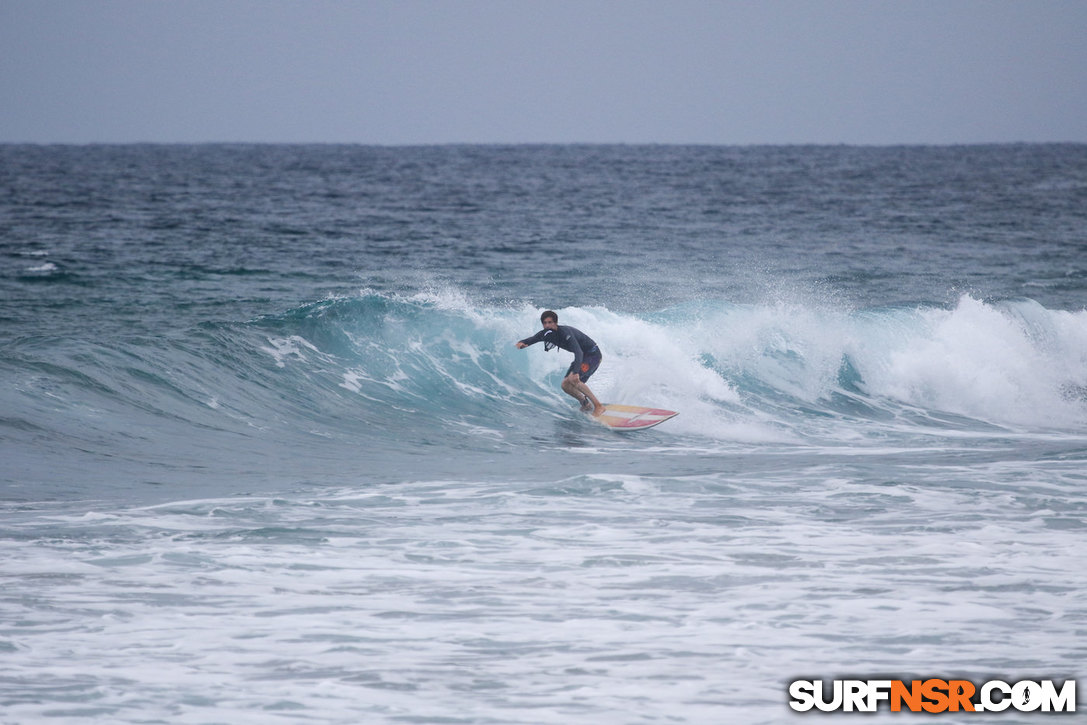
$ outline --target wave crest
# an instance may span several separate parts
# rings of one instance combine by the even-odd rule
[[[688,413],[683,429],[736,437],[739,423],[761,431],[752,437],[828,430],[828,421],[851,428],[876,423],[944,425],[957,418],[1010,427],[1082,427],[1085,417],[1082,390],[1087,389],[1087,312],[1050,311],[1029,300],[989,304],[964,295],[953,308],[916,306],[855,311],[793,304],[745,305],[708,301],[641,316],[613,312],[601,307],[559,309],[561,322],[583,329],[602,345],[606,361],[592,382],[595,392],[604,400],[669,407]],[[471,417],[477,425],[501,419],[503,409],[525,414],[527,405],[557,412],[566,401],[556,388],[570,355],[543,353],[539,346],[518,352],[511,343],[537,330],[539,308],[523,303],[504,307],[476,308],[464,294],[432,293],[403,298],[368,292],[356,298],[328,300],[254,323],[255,328],[279,330],[263,348],[282,366],[290,356],[313,363],[323,356],[338,387],[375,404],[432,415],[449,422]]]

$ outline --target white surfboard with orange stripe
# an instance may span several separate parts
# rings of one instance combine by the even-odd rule
[[[589,416],[594,420],[616,430],[639,430],[649,428],[664,422],[679,414],[675,411],[653,408],[627,405],[611,404],[605,404],[605,412],[599,416]]]

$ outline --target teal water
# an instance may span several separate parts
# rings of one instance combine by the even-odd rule
[[[1075,677],[1086,658],[1083,533],[1087,528],[1087,148],[1073,145],[927,148],[0,146],[0,577],[1,707],[10,722],[655,722],[789,722],[786,686],[793,678],[867,674],[954,675],[978,681]],[[570,354],[512,345],[536,330],[545,307],[598,340],[606,357],[591,386],[603,400],[678,409],[680,417],[637,435],[619,435],[585,420],[557,387]]]

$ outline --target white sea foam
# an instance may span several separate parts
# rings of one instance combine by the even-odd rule
[[[560,310],[560,320],[591,334],[604,349],[604,363],[590,384],[603,400],[676,409],[684,414],[668,424],[674,431],[742,442],[796,442],[807,436],[846,441],[863,439],[875,427],[901,428],[907,418],[960,416],[1027,432],[1034,427],[1080,429],[1087,421],[1086,395],[1075,393],[1087,389],[1087,313],[1049,311],[1033,303],[993,305],[964,296],[954,308],[892,309],[860,312],[781,304],[766,306],[719,306],[657,322],[596,308]],[[569,359],[569,354],[546,355],[530,352],[529,377],[556,382]],[[878,412],[876,421],[866,414],[851,421],[834,406],[855,398],[854,407]],[[534,328],[531,310],[519,314],[526,332]],[[805,409],[814,407],[829,417],[810,416]]]
[[[314,345],[302,337],[296,335],[285,338],[269,337],[267,341],[269,345],[260,349],[273,357],[278,367],[285,368],[290,360],[305,360],[305,351],[320,352]]]
[[[787,720],[784,685],[799,674],[993,672],[1009,677],[1073,673],[1085,652],[1070,631],[1087,606],[1073,581],[1082,567],[1075,525],[1083,516],[1044,505],[1053,494],[1083,502],[1079,484],[1051,477],[1044,492],[1022,481],[1014,495],[980,494],[982,469],[962,469],[970,483],[948,481],[948,466],[901,486],[864,483],[835,465],[785,473],[663,477],[603,472],[544,482],[435,481],[175,503],[88,516],[9,515],[0,548],[12,621],[2,634],[7,680],[0,687],[7,717],[24,722],[62,713],[123,723],[149,719],[267,722],[302,717],[315,722],[388,722],[456,716],[471,721],[576,723],[732,720],[773,723]]]
[[[869,394],[883,396],[928,409],[957,413],[1001,424],[1037,426],[1082,424],[1087,418],[1083,400],[1068,399],[1067,386],[1087,383],[1087,313],[1049,312],[1033,306],[1007,306],[1000,308],[964,296],[952,310],[933,309],[910,314],[904,323],[883,319],[864,326],[857,337],[855,362]]]

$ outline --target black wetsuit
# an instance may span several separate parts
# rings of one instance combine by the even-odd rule
[[[574,360],[567,372],[567,375],[576,371],[579,375],[579,379],[584,382],[595,372],[601,361],[602,354],[598,346],[592,339],[576,328],[562,325],[558,325],[556,330],[543,329],[531,337],[519,341],[527,346],[543,341],[547,350],[554,346],[574,353]]]

